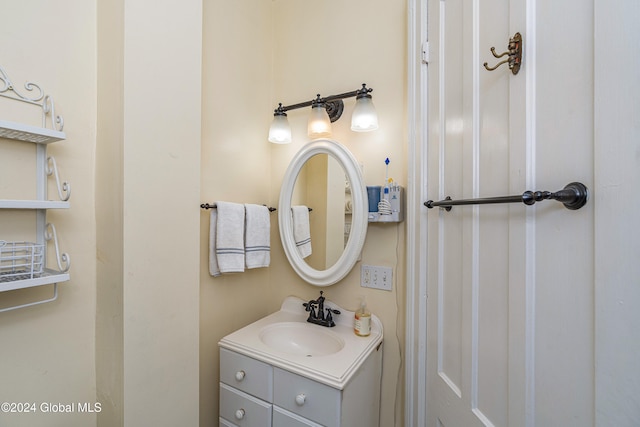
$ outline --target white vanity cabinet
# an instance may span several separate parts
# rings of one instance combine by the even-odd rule
[[[355,335],[353,328],[354,313],[326,300],[323,306],[336,312],[334,327],[326,327],[306,322],[310,314],[305,311],[304,300],[290,295],[283,302],[280,310],[254,322],[222,338],[219,343],[220,351],[220,426],[259,427],[379,427],[379,410],[382,368],[383,327],[379,319],[372,314],[371,334],[365,338]]]
[[[315,426],[342,427],[374,427],[379,425],[379,408],[382,359],[382,349],[380,345],[364,361],[343,389],[338,389],[293,372],[259,361],[247,356],[224,348],[220,348],[220,426],[261,427],[292,427]]]

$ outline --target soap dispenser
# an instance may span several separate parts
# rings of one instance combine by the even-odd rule
[[[363,297],[360,304],[360,308],[355,312],[354,327],[354,331],[356,335],[364,337],[369,336],[371,332],[371,313],[367,310],[365,297]]]

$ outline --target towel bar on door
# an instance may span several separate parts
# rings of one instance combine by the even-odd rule
[[[526,205],[532,205],[537,202],[550,199],[562,202],[567,209],[574,210],[579,209],[585,205],[588,199],[589,194],[588,189],[585,185],[579,182],[573,182],[566,185],[563,189],[553,193],[548,191],[525,191],[522,195],[506,196],[472,199],[453,200],[448,196],[443,200],[435,202],[430,200],[423,204],[428,208],[441,207],[447,211],[451,210],[452,206],[461,205],[489,204],[510,203],[522,202]]]

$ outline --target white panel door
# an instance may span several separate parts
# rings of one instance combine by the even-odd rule
[[[499,426],[585,426],[593,424],[594,376],[593,253],[593,204],[571,211],[556,201],[545,201],[532,206],[505,204],[454,207],[450,212],[436,208],[428,213],[427,282],[427,425],[448,427]],[[560,190],[568,183],[576,180],[593,187],[593,141],[592,8],[577,0],[562,3],[531,0],[430,0],[429,5],[429,124],[427,180],[430,200],[478,198],[522,194],[526,190]],[[494,59],[489,49],[494,46],[498,53],[506,51],[509,40],[517,31],[523,35],[525,51],[521,71],[514,76],[505,64],[493,72],[483,68],[483,62],[493,65],[503,59]]]

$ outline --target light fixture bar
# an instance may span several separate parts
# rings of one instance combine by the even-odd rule
[[[322,99],[318,93],[316,99],[300,103],[284,106],[280,103],[278,107],[274,111],[274,113],[281,113],[296,109],[308,107],[318,103],[323,103],[325,104],[340,100],[370,93],[374,90],[371,88],[367,88],[364,82],[361,89],[356,90],[336,95],[331,95],[323,98]],[[331,116],[332,122],[338,119],[342,113],[342,109],[340,109],[340,114],[335,119]]]
[[[270,127],[268,140],[273,143],[282,144],[292,143],[291,129],[287,120],[287,111],[308,107],[312,106],[312,114],[308,123],[308,136],[313,139],[331,136],[331,123],[336,121],[341,117],[344,107],[343,99],[356,97],[356,104],[352,118],[351,130],[358,132],[372,131],[378,128],[378,122],[377,115],[373,106],[370,93],[373,89],[367,88],[365,82],[360,89],[335,95],[331,95],[323,98],[319,93],[314,100],[288,105],[280,103],[274,111],[274,119]]]

